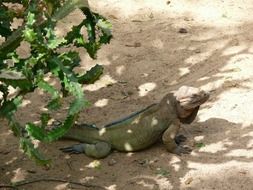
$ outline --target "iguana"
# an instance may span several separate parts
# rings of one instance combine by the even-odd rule
[[[103,158],[110,154],[112,149],[125,152],[142,150],[150,146],[156,142],[161,138],[167,150],[172,153],[179,155],[183,153],[190,153],[191,149],[181,146],[180,142],[185,141],[185,137],[181,135],[177,136],[178,131],[180,127],[180,123],[191,123],[195,118],[199,109],[200,105],[207,101],[210,95],[206,92],[197,88],[187,86],[183,86],[176,91],[176,92],[165,95],[159,103],[151,105],[142,110],[132,114],[127,117],[111,123],[99,128],[93,125],[82,124],[72,127],[64,137],[67,138],[77,140],[84,143],[71,146],[72,147],[61,148],[62,152],[77,153],[84,153],[88,156],[96,158]]]

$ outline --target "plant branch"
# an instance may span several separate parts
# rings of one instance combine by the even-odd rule
[[[40,182],[60,182],[67,183],[75,185],[82,186],[88,188],[95,188],[97,190],[105,190],[105,188],[101,186],[97,185],[93,185],[93,184],[77,182],[73,181],[60,179],[52,178],[43,178],[39,179],[36,179],[18,182],[13,184],[14,185],[6,184],[0,184],[0,189],[3,188],[10,188],[17,189],[17,187],[19,187],[30,184]]]

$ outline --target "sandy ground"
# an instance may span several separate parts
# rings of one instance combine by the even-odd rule
[[[190,155],[176,156],[168,153],[160,143],[144,151],[129,154],[114,152],[106,158],[98,161],[82,155],[66,155],[57,149],[75,143],[70,141],[60,141],[50,144],[42,145],[41,148],[48,157],[52,158],[53,164],[49,171],[37,166],[18,150],[18,142],[8,130],[6,124],[0,128],[0,183],[8,183],[23,180],[54,178],[86,183],[98,186],[84,187],[67,183],[53,182],[39,182],[23,186],[22,189],[54,189],[58,190],[67,189],[147,190],[222,189],[245,190],[253,188],[253,111],[252,107],[253,93],[251,89],[253,85],[253,27],[252,22],[253,0],[176,0],[167,1],[159,0],[123,0],[105,0],[90,3],[94,9],[110,19],[113,24],[113,31],[114,37],[110,45],[103,47],[98,55],[98,59],[94,61],[90,59],[84,51],[80,51],[82,59],[82,66],[86,70],[97,63],[105,65],[105,72],[102,78],[93,85],[85,86],[85,94],[93,105],[81,113],[79,121],[102,125],[160,100],[163,95],[183,85],[191,85],[211,91],[211,98],[200,110],[197,120],[190,125],[184,126],[187,130],[181,132],[188,137],[186,144],[194,149]],[[19,120],[24,122],[38,119],[40,110],[47,100],[46,96],[40,93],[27,96],[27,102],[18,114]],[[59,29],[59,34],[67,31],[73,23],[78,23],[80,18],[80,12],[74,12],[62,24]],[[64,118],[63,112],[59,112],[55,117]],[[186,29],[186,33],[179,33],[180,28]],[[27,50],[21,48],[20,52],[24,54]],[[204,145],[198,148],[197,144]]]

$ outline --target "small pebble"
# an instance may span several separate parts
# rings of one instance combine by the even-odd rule
[[[188,185],[193,181],[193,178],[191,177],[189,178],[185,181],[185,184]]]
[[[28,173],[36,173],[36,171],[34,170],[27,170]]]
[[[187,29],[184,28],[180,28],[178,32],[183,34],[188,33]]]
[[[196,48],[195,53],[201,53],[201,50],[197,49]]]
[[[111,166],[115,165],[117,162],[115,159],[112,159],[108,161],[108,165]]]

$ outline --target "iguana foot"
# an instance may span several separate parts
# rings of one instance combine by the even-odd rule
[[[63,152],[72,154],[76,154],[85,153],[85,144],[77,144],[67,147],[58,149],[61,150]]]
[[[84,153],[88,156],[95,158],[103,158],[110,154],[111,150],[111,146],[109,143],[103,142],[98,142],[94,144],[85,144],[87,143],[77,144],[69,147],[61,148],[60,150],[67,153],[73,154]]]
[[[178,146],[171,152],[180,156],[182,154],[187,154],[191,153],[192,149],[191,149],[188,147]]]
[[[176,144],[178,145],[186,141],[187,138],[183,135],[177,135],[174,140],[175,140]]]

